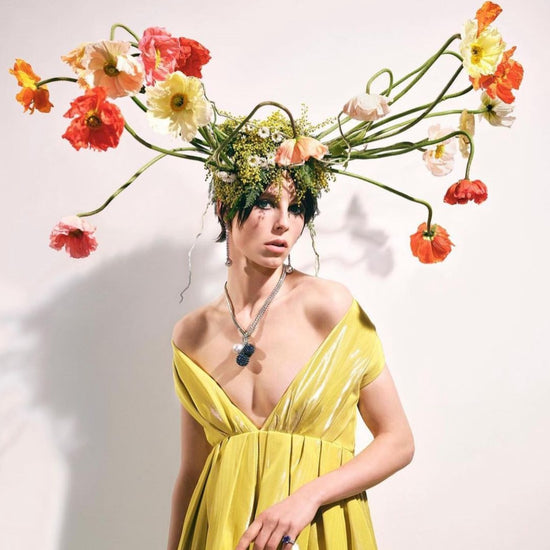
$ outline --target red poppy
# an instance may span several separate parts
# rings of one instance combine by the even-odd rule
[[[71,123],[62,137],[68,140],[75,149],[88,148],[103,151],[110,147],[118,146],[120,136],[124,129],[124,119],[118,107],[112,103],[106,101],[106,91],[102,86],[86,90],[84,95],[77,98],[71,103],[71,107],[64,116],[73,119]]]
[[[524,74],[524,70],[521,64],[511,58],[516,48],[515,46],[504,53],[502,59],[494,74],[490,75],[481,75],[478,77],[470,77],[471,82],[475,90],[482,88],[493,100],[497,97],[506,103],[511,104],[515,99],[511,89],[519,89]]]
[[[441,225],[432,224],[430,232],[426,232],[427,224],[424,222],[418,226],[417,232],[410,237],[410,244],[413,255],[419,259],[423,263],[435,263],[444,260],[451,251],[452,243],[446,230]]]
[[[444,201],[449,204],[464,204],[470,201],[474,201],[477,205],[483,202],[487,199],[487,186],[480,180],[461,179],[450,187],[445,194]]]
[[[76,258],[81,258],[86,257],[97,248],[97,241],[93,235],[96,228],[91,225],[85,220],[77,216],[69,216],[63,218],[53,229],[50,235],[50,247],[60,251],[64,247],[71,257]]]
[[[198,78],[202,78],[202,66],[206,64],[211,58],[209,50],[195,40],[181,37],[179,38],[180,52],[176,62],[176,69],[188,76],[193,76]]]

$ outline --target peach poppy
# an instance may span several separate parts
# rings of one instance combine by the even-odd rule
[[[464,204],[470,201],[480,204],[487,199],[487,186],[480,180],[461,179],[450,187],[445,194],[444,201],[449,204]]]
[[[211,58],[209,50],[197,41],[183,37],[179,37],[180,50],[179,55],[176,61],[176,69],[188,76],[193,76],[198,78],[202,78],[202,74],[201,69]]]
[[[386,115],[390,111],[386,97],[378,94],[372,94],[362,93],[350,99],[343,107],[343,112],[354,119],[364,121],[375,121]]]
[[[444,176],[450,173],[454,166],[456,150],[456,138],[452,137],[430,146],[426,150],[423,154],[423,159],[427,167],[434,176]],[[442,128],[438,123],[429,127],[428,132],[428,139],[431,141],[441,139],[455,130],[449,128]]]
[[[138,43],[138,47],[141,52],[141,58],[145,71],[146,81],[148,85],[154,85],[156,81],[163,81],[176,69],[176,65],[180,52],[180,42],[163,28],[159,27],[150,27],[145,30],[142,37]]]
[[[498,16],[502,12],[502,8],[497,4],[493,3],[487,0],[477,12],[475,18],[478,24],[478,35],[482,33],[488,25],[490,25]]]
[[[40,81],[40,77],[35,74],[30,64],[21,59],[16,59],[13,69],[9,69],[10,73],[15,76],[21,89],[15,97],[18,102],[24,107],[24,112],[29,111],[31,115],[35,109],[45,113],[50,112],[53,105],[49,100],[49,92],[46,86],[37,87],[36,83]]]
[[[421,263],[436,263],[444,260],[451,251],[451,247],[455,245],[450,240],[449,235],[445,229],[441,226],[436,224],[432,224],[430,232],[426,232],[427,226],[426,221],[418,226],[418,230],[410,238],[410,245],[413,255],[418,258]]]
[[[80,45],[61,57],[61,60],[69,65],[78,76],[78,84],[84,88],[88,88],[89,85],[85,78],[86,76],[86,68],[83,63],[84,58],[86,51],[87,42],[79,44]]]
[[[476,78],[470,77],[471,82],[475,90],[483,88],[492,99],[499,98],[504,102],[509,104],[516,100],[511,89],[519,89],[524,76],[524,70],[521,64],[511,58],[516,48],[515,46],[503,53],[502,60],[493,75],[482,75]]]
[[[296,139],[286,139],[278,148],[274,159],[275,163],[281,166],[297,165],[302,164],[312,157],[320,161],[328,152],[328,147],[323,144],[319,141],[313,138],[305,136],[301,136]]]
[[[144,71],[141,61],[130,55],[130,43],[121,41],[103,41],[86,45],[84,54],[80,61],[85,68],[84,72],[79,74],[79,78],[84,78],[91,87],[104,87],[108,97],[113,98],[121,97],[138,93],[141,89],[144,81]]]
[[[112,103],[106,101],[106,90],[100,86],[86,90],[85,94],[77,98],[71,103],[71,107],[64,116],[73,119],[62,137],[68,140],[75,149],[88,148],[96,150],[105,150],[110,147],[118,146],[120,136],[124,129],[124,119],[118,107]]]
[[[62,218],[60,222],[54,227],[50,235],[50,247],[60,251],[63,247],[72,258],[81,258],[86,257],[97,248],[97,241],[94,236],[96,228],[80,217],[74,215]]]

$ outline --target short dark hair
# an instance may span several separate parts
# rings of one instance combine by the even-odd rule
[[[314,196],[309,188],[307,188],[300,202],[303,208],[304,226],[308,224],[319,213],[317,197]],[[227,207],[223,203],[219,203],[217,209],[217,215],[221,230],[215,242],[223,242],[227,239],[226,230],[226,223]],[[247,219],[249,217],[254,205],[237,209],[235,216],[237,219],[239,225],[242,225]]]

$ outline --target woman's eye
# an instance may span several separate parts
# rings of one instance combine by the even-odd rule
[[[261,209],[267,209],[271,207],[272,205],[271,201],[270,201],[267,199],[258,198],[254,205]]]
[[[289,212],[296,215],[300,215],[303,213],[303,209],[301,205],[296,203],[289,206]]]

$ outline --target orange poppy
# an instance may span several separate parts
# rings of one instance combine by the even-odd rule
[[[449,235],[443,227],[435,224],[431,225],[430,233],[426,231],[427,227],[426,221],[418,226],[417,232],[410,237],[410,245],[413,255],[419,259],[423,263],[436,263],[444,260],[451,251],[451,247],[455,245],[450,240]]]
[[[493,99],[497,97],[507,104],[512,103],[515,99],[511,89],[518,89],[523,79],[524,71],[522,65],[511,58],[516,48],[515,46],[504,53],[501,61],[493,75],[481,75],[478,77],[469,77],[475,90],[483,88],[489,96]]]
[[[16,77],[18,83],[22,88],[16,96],[16,100],[24,107],[24,112],[29,111],[31,115],[35,110],[46,113],[50,111],[53,105],[49,100],[49,92],[46,86],[37,87],[36,83],[40,81],[40,77],[34,72],[30,64],[21,59],[16,59],[13,69],[9,69],[9,72]]]
[[[487,0],[477,12],[475,17],[477,21],[478,25],[478,35],[489,25],[495,20],[502,11],[502,8],[497,4],[493,3]]]

